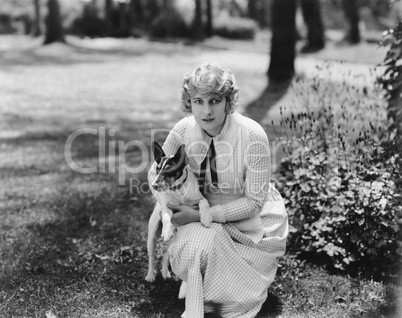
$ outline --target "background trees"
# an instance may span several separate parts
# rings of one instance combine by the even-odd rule
[[[355,44],[360,42],[359,18],[358,9],[357,3],[356,0],[342,0],[343,10],[344,8],[345,16],[347,21],[348,27],[346,35],[346,39],[351,43]]]
[[[44,44],[48,44],[56,42],[65,42],[64,31],[61,21],[60,10],[58,0],[48,0],[48,14],[45,20],[46,26],[46,35],[45,39]]]
[[[201,0],[195,0],[195,12],[194,16],[193,25],[192,37],[196,40],[202,40],[204,37],[204,32],[202,16],[202,7]]]
[[[296,0],[273,0],[272,7],[272,26],[271,51],[270,53],[271,57],[268,72],[268,77],[273,81],[283,81],[291,79],[294,74],[294,69],[296,34],[296,25],[295,21],[296,5]]]
[[[322,19],[321,5],[319,0],[300,0],[300,6],[304,21],[307,27],[307,36],[306,43],[303,49],[305,51],[313,51],[322,49],[325,45],[324,25]]]
[[[34,0],[34,7],[35,11],[34,18],[33,30],[32,35],[34,36],[38,36],[42,34],[41,27],[41,21],[40,8],[40,4],[39,0]]]
[[[359,26],[367,16],[380,26],[387,25],[389,8],[385,0],[284,0],[281,5],[275,0],[160,0],[81,0],[77,1],[63,0],[31,0],[32,5],[28,10],[24,0],[1,0],[0,5],[2,16],[0,23],[0,33],[12,30],[19,33],[21,29],[34,35],[41,35],[41,14],[47,5],[50,9],[46,19],[46,43],[57,41],[64,42],[64,31],[80,36],[99,37],[107,36],[118,37],[141,36],[179,38],[184,37],[199,41],[214,35],[239,39],[252,39],[258,29],[269,29],[272,33],[271,45],[272,61],[268,72],[271,79],[283,80],[292,76],[294,69],[293,62],[297,49],[301,47],[303,53],[319,50],[325,46],[325,28],[336,28],[345,30],[345,39],[352,43],[360,42],[362,35]],[[306,31],[299,30],[305,45],[297,46],[297,38],[294,33],[296,7],[301,13]],[[363,14],[360,22],[359,11]],[[395,17],[398,11],[393,9]],[[15,27],[22,24],[23,28]]]

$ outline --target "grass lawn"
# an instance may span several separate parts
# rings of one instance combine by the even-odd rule
[[[170,127],[182,117],[178,101],[182,77],[185,71],[205,60],[214,60],[229,66],[237,76],[241,90],[242,104],[266,103],[267,109],[281,98],[281,92],[267,92],[266,72],[268,61],[266,54],[243,51],[218,50],[205,46],[193,46],[180,43],[161,43],[142,40],[84,40],[69,38],[69,46],[58,44],[42,47],[39,40],[2,36],[0,40],[0,236],[0,317],[141,317],[176,318],[184,309],[184,302],[177,299],[179,282],[173,280],[165,282],[159,277],[154,285],[144,282],[147,268],[146,242],[147,224],[153,204],[146,182],[146,173],[151,160],[149,146],[153,137],[162,143]],[[283,302],[281,317],[397,317],[396,309],[397,297],[402,294],[401,287],[331,274],[318,267],[298,261],[290,255],[283,260],[272,290]],[[71,147],[71,157],[77,165],[87,168],[96,167],[98,172],[85,174],[74,171],[66,162],[66,142],[73,132],[84,128],[93,129],[76,137]],[[133,169],[144,163],[145,167],[129,174],[118,173],[117,164],[119,158]],[[131,141],[141,141],[148,151],[142,152],[138,146],[123,152],[124,145]],[[163,245],[161,241],[158,252],[160,258]],[[273,128],[264,123],[269,134]]]

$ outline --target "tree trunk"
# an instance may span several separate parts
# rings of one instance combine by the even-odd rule
[[[262,0],[260,0],[259,2],[258,0],[257,13],[258,11],[257,18],[258,22],[260,27],[263,28],[267,26],[268,25],[267,12],[268,3],[266,1]]]
[[[60,10],[58,0],[48,0],[48,14],[45,20],[46,26],[46,35],[45,39],[44,44],[50,44],[56,42],[60,42],[65,43],[64,30],[62,26],[61,19]]]
[[[130,5],[131,9],[132,21],[132,26],[138,28],[143,27],[144,19],[144,9],[142,4],[140,0],[131,0]]]
[[[159,14],[159,10],[158,1],[156,0],[148,0],[144,3],[146,3],[146,24],[149,25],[151,24],[155,17]]]
[[[307,27],[307,42],[302,51],[316,51],[324,48],[325,44],[324,25],[323,26],[321,7],[319,0],[300,0],[301,9],[304,21]]]
[[[271,50],[271,58],[268,73],[269,79],[275,82],[280,82],[290,80],[293,76],[295,71],[294,64],[295,57],[296,27],[295,17],[296,11],[296,0],[273,0],[271,13],[272,17],[272,27]]]
[[[213,32],[213,12],[211,0],[207,0],[206,3],[206,13],[207,19],[206,26],[205,31],[206,29],[206,35],[207,37],[211,37]]]
[[[195,0],[195,11],[193,25],[193,30],[192,35],[193,39],[198,40],[203,40],[204,38],[203,24],[202,17],[202,7],[201,0]]]
[[[126,2],[120,2],[118,5],[119,19],[119,23],[116,35],[118,37],[128,37],[130,34],[130,23],[128,5]]]
[[[40,1],[38,0],[34,0],[34,7],[35,11],[34,18],[34,23],[32,35],[36,37],[42,35],[41,27],[40,24],[41,20],[40,9]]]
[[[113,15],[113,0],[105,0],[105,19],[108,26],[108,30],[111,35],[114,31]]]
[[[342,3],[346,18],[348,22],[349,26],[347,33],[346,38],[350,43],[355,44],[359,43],[361,39],[360,35],[359,26],[359,21],[358,6],[356,0],[342,0]]]
[[[257,20],[257,1],[259,0],[249,0],[248,3],[248,16],[252,19]]]

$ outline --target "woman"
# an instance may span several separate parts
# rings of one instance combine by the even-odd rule
[[[268,288],[272,282],[276,273],[278,258],[284,254],[288,229],[287,217],[281,196],[270,183],[270,157],[268,139],[262,127],[254,121],[235,112],[234,108],[238,105],[238,90],[233,73],[215,63],[205,63],[185,75],[181,97],[183,111],[193,115],[184,118],[176,124],[168,136],[163,146],[164,152],[169,156],[175,154],[180,145],[185,144],[191,170],[199,177],[200,186],[211,207],[212,227],[206,228],[200,222],[199,212],[190,206],[170,206],[176,212],[172,218],[172,222],[178,229],[176,238],[170,247],[170,260],[173,272],[181,279],[187,282],[187,290],[184,317],[191,318],[203,317],[205,313],[211,312],[221,317],[255,317],[266,299]],[[155,164],[149,172],[149,183],[155,179]]]

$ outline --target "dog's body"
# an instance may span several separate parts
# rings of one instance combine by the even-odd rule
[[[147,246],[149,261],[148,273],[145,279],[150,282],[155,281],[155,260],[154,255],[158,233],[162,224],[162,236],[165,241],[169,241],[174,234],[175,229],[171,223],[171,219],[173,212],[168,208],[168,204],[179,205],[193,205],[196,203],[199,208],[202,224],[207,227],[211,227],[211,218],[209,212],[209,205],[207,201],[200,192],[196,177],[186,164],[186,155],[184,151],[184,146],[180,147],[175,156],[167,158],[162,149],[157,143],[153,143],[153,148],[155,159],[158,165],[156,170],[157,176],[152,186],[159,194],[159,198],[153,211],[148,224],[148,237]],[[169,256],[168,251],[164,254],[162,265],[162,274],[163,278],[170,278],[170,274],[168,268]]]

